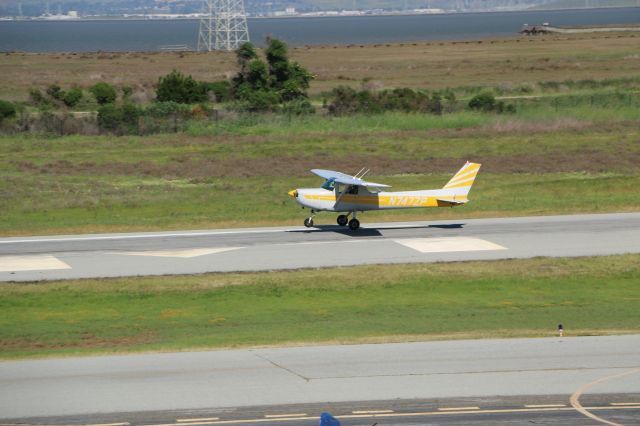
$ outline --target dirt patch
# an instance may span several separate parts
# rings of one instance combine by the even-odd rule
[[[47,350],[82,348],[102,348],[127,347],[152,343],[157,340],[150,331],[132,336],[114,337],[108,338],[96,336],[90,333],[83,333],[78,339],[67,342],[58,342],[54,341],[46,342],[39,340],[25,338],[7,339],[0,340],[0,353],[6,351],[14,351],[18,350],[23,351],[49,349]]]
[[[388,175],[408,173],[430,173],[451,172],[456,170],[467,160],[460,158],[431,158],[391,159],[385,156],[361,154],[351,155],[347,158],[328,154],[324,156],[294,157],[235,158],[219,159],[214,158],[200,159],[191,158],[160,164],[150,161],[143,161],[132,163],[119,162],[102,164],[90,162],[74,163],[64,160],[55,161],[39,165],[26,161],[13,162],[19,171],[24,173],[37,174],[80,176],[84,175],[121,176],[136,176],[169,179],[192,179],[198,181],[208,178],[225,177],[294,176],[307,176],[311,168],[327,168],[349,172],[364,165],[373,170],[376,175]],[[475,156],[472,160],[483,164],[484,170],[494,173],[534,173],[579,172],[598,173],[614,171],[627,172],[635,171],[640,161],[640,153],[621,148],[609,151],[555,152],[534,155],[488,156]]]

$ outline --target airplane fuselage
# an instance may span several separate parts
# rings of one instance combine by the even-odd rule
[[[298,204],[316,211],[327,211],[344,212],[412,208],[435,207],[450,207],[459,203],[443,201],[436,198],[443,196],[442,190],[429,190],[394,192],[371,192],[360,186],[357,193],[342,193],[321,188],[305,188],[296,190],[297,195],[295,199]],[[460,196],[461,201],[466,196]]]

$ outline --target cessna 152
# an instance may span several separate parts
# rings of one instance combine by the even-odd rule
[[[312,215],[304,220],[304,226],[313,227],[313,218],[318,211],[347,212],[336,217],[339,226],[348,226],[352,231],[360,228],[360,223],[356,217],[357,212],[373,210],[430,207],[452,207],[469,202],[467,196],[482,164],[467,162],[442,189],[395,192],[384,192],[383,189],[390,186],[382,184],[361,180],[368,171],[362,170],[353,176],[331,170],[315,169],[310,171],[326,180],[320,188],[308,188],[291,190],[288,195],[295,199],[301,206],[310,208]]]

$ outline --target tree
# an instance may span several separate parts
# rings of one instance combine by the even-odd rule
[[[244,106],[253,111],[256,110],[273,109],[276,105],[298,99],[307,99],[306,92],[313,77],[305,68],[296,62],[291,63],[288,58],[287,47],[285,43],[276,39],[269,39],[267,48],[265,52],[267,63],[259,58],[251,43],[244,43],[236,52],[237,61],[240,67],[238,74],[233,78],[231,94],[240,106]]]
[[[114,103],[117,97],[117,93],[115,88],[109,84],[104,82],[98,82],[88,90],[93,94],[98,104],[103,105]]]
[[[272,79],[274,88],[281,89],[285,83],[290,79],[290,66],[288,56],[287,47],[285,43],[277,39],[270,39],[266,52],[266,56],[269,67],[269,74]]]
[[[156,99],[161,102],[171,101],[179,103],[189,104],[206,101],[207,97],[206,91],[204,86],[192,78],[192,75],[186,76],[174,69],[170,74],[159,78],[156,90]]]
[[[307,98],[307,94],[306,92],[310,85],[310,81],[313,79],[313,75],[296,62],[289,64],[289,79],[283,83],[280,91],[280,95],[283,101],[288,101],[301,98]]]
[[[258,59],[258,56],[253,45],[249,42],[245,42],[237,49],[236,54],[238,64],[241,69],[241,74],[245,71],[247,66],[249,62],[255,59]]]

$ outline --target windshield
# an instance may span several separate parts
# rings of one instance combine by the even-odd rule
[[[335,185],[335,178],[330,178],[329,180],[328,178],[322,186],[323,189],[330,190],[332,191],[334,189]]]

